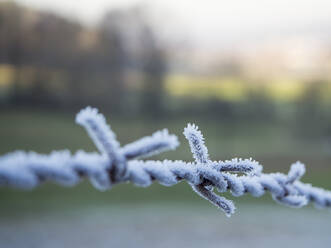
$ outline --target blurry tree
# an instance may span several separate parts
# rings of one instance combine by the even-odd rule
[[[0,4],[0,63],[9,64],[15,66],[15,74],[13,78],[12,87],[12,94],[11,99],[14,101],[18,101],[19,97],[20,87],[19,83],[20,77],[20,71],[23,61],[23,24],[22,20],[23,16],[23,9],[18,7],[15,3],[11,2],[4,2]]]
[[[46,104],[54,101],[55,94],[50,86],[50,82],[55,71],[59,71],[68,76],[74,75],[71,71],[72,66],[77,62],[77,55],[80,51],[79,35],[81,28],[79,25],[64,18],[45,12],[37,12],[17,5],[11,2],[0,3],[0,62],[4,64],[9,64],[15,68],[14,79],[12,83],[12,94],[11,99],[14,104],[20,103],[34,105]]]
[[[81,31],[81,27],[77,24],[60,17],[47,13],[41,13],[36,19],[31,27],[25,41],[29,46],[27,50],[27,57],[25,63],[38,69],[32,82],[32,86],[30,92],[31,100],[36,104],[40,104],[50,102],[54,95],[50,86],[49,83],[52,79],[52,74],[56,71],[60,71],[67,74],[69,79],[78,77],[76,75],[81,74],[81,71],[73,71],[73,69],[79,61],[80,47],[79,35]],[[74,98],[79,91],[80,85],[73,80],[69,81],[67,90],[71,90],[71,98]]]
[[[141,34],[142,36],[142,52],[141,54],[142,70],[145,76],[144,85],[144,89],[141,100],[142,102],[141,106],[142,110],[148,109],[150,114],[152,118],[158,118],[164,114],[163,100],[164,94],[164,78],[166,73],[167,67],[165,52],[161,47],[156,40],[152,30],[148,25],[144,26]]]
[[[112,61],[108,61],[114,66],[112,66],[118,74],[113,80],[112,84],[116,89],[113,90],[116,94],[115,102],[122,103],[119,99],[123,98],[123,84],[121,87],[121,82],[125,74],[129,71],[135,71],[140,73],[143,87],[140,102],[140,110],[144,115],[147,111],[152,118],[156,118],[163,114],[163,103],[162,101],[164,93],[163,88],[163,81],[166,71],[166,60],[165,51],[162,44],[158,39],[158,34],[151,24],[152,22],[147,14],[141,6],[126,9],[111,11],[105,17],[101,26],[103,40],[111,39],[113,41],[107,43],[113,45],[113,50]]]
[[[110,109],[114,111],[122,111],[125,106],[124,102],[125,94],[125,71],[127,68],[129,59],[124,42],[123,31],[121,25],[122,15],[121,11],[109,11],[104,17],[100,25],[100,38],[97,46],[99,58],[98,62],[95,65],[96,72],[106,78],[105,82],[107,87],[98,86],[105,90],[104,94],[108,95],[107,102]]]
[[[98,38],[91,56],[94,60],[89,67],[92,74],[96,75],[95,88],[100,89],[97,93],[100,105],[101,104],[109,109],[122,113],[132,112],[132,108],[138,108],[130,103],[134,102],[134,105],[138,104],[132,100],[128,92],[131,86],[127,79],[128,74],[133,71],[138,73],[142,77],[134,78],[133,84],[142,83],[141,98],[137,101],[142,114],[148,113],[153,117],[157,117],[161,115],[163,111],[163,80],[166,70],[166,58],[163,46],[158,39],[158,35],[152,25],[147,13],[140,6],[131,8],[112,10],[105,14],[98,28]]]
[[[127,95],[130,87],[127,75],[133,71],[141,75],[133,80],[143,86],[141,90],[141,97],[130,106],[134,105],[136,110],[140,109],[142,113],[150,113],[154,118],[162,114],[163,80],[166,70],[165,52],[146,12],[139,7],[109,11],[104,17],[97,28],[90,29],[75,22],[51,13],[33,10],[17,5],[12,2],[0,3],[0,64],[10,64],[15,70],[15,76],[11,86],[13,94],[11,98],[13,103],[18,104],[43,106],[47,105],[73,107],[80,105],[90,104],[103,107],[114,112],[127,113],[130,107],[129,101],[133,99]],[[135,95],[138,96],[137,87],[133,87],[136,91]]]
[[[295,119],[294,123],[296,132],[295,133],[300,135],[302,138],[323,137],[327,135],[329,136],[329,124],[330,120],[328,120],[329,110],[323,108],[323,104],[321,100],[321,94],[326,83],[322,81],[314,81],[309,83],[302,98],[297,102],[296,112]]]

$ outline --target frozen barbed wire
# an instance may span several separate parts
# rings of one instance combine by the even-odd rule
[[[88,107],[77,114],[76,122],[84,127],[96,145],[100,153],[87,153],[81,150],[72,155],[69,151],[57,151],[47,155],[30,152],[17,151],[0,157],[0,185],[29,189],[35,187],[45,181],[53,181],[65,186],[72,186],[80,182],[82,178],[88,177],[93,185],[100,190],[110,189],[112,185],[123,182],[131,182],[138,186],[147,187],[154,181],[166,186],[171,186],[183,180],[187,181],[192,187],[195,192],[215,205],[225,212],[227,216],[231,216],[235,210],[233,202],[215,193],[214,188],[221,193],[229,190],[233,196],[239,197],[246,193],[260,198],[266,191],[270,192],[274,200],[282,204],[293,207],[301,207],[312,201],[317,207],[322,208],[331,207],[331,192],[305,184],[299,181],[305,172],[305,167],[301,162],[293,163],[288,174],[276,173],[266,174],[262,173],[262,167],[258,162],[251,159],[235,159],[224,161],[212,161],[209,157],[202,133],[195,124],[189,124],[184,130],[184,135],[188,141],[195,161],[191,162],[165,160],[161,161],[148,160],[144,161],[137,158],[145,158],[161,152],[175,149],[179,144],[177,137],[168,133],[167,129],[155,132],[152,136],[146,137],[121,147],[114,133],[107,124],[103,115],[96,109]]]

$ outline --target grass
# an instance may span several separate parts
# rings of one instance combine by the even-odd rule
[[[215,159],[222,159],[240,156],[246,157],[257,156],[261,158],[273,156],[284,157],[301,157],[305,158],[318,157],[328,157],[329,152],[325,146],[324,140],[312,139],[306,141],[292,135],[290,127],[279,124],[271,123],[262,123],[223,122],[219,119],[196,119],[189,117],[183,117],[179,119],[152,120],[144,119],[125,119],[115,118],[113,119],[106,115],[108,121],[112,128],[117,134],[119,141],[123,144],[133,141],[143,136],[148,135],[159,129],[168,128],[170,132],[176,134],[179,138],[182,144],[176,151],[163,154],[160,158],[183,159],[188,160],[192,158],[187,143],[182,134],[183,129],[189,121],[197,124],[203,132],[212,157]],[[77,125],[74,120],[76,114],[53,112],[25,110],[0,111],[0,154],[6,153],[15,150],[34,150],[38,152],[47,153],[53,150],[69,149],[73,151],[81,149],[92,151],[96,149],[83,128]]]
[[[214,77],[208,76],[200,76],[180,75],[174,74],[167,77],[165,87],[169,94],[174,96],[181,97],[190,96],[190,97],[206,99],[211,98],[233,102],[243,101],[250,97],[251,94],[258,93],[262,91],[267,98],[276,102],[294,102],[302,98],[312,85],[318,85],[315,83],[305,83],[301,79],[289,77],[276,77],[266,80],[265,83],[256,83],[257,79],[253,80],[239,76],[218,76]],[[319,85],[318,96],[319,94],[319,99],[325,102],[330,102],[331,88],[331,82],[326,80],[323,84]]]

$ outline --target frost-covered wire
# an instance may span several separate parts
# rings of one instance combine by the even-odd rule
[[[73,186],[80,182],[86,176],[97,189],[104,190],[111,188],[115,184],[126,182],[131,182],[138,186],[146,187],[156,181],[165,186],[171,186],[185,180],[190,184],[195,192],[221,209],[229,216],[234,213],[235,207],[232,201],[216,194],[214,188],[221,193],[228,191],[234,196],[238,197],[248,193],[256,197],[260,197],[267,191],[271,193],[273,199],[282,204],[293,207],[301,207],[312,201],[317,207],[322,208],[331,207],[331,192],[302,183],[300,180],[305,172],[305,166],[299,162],[292,165],[288,174],[276,173],[266,174],[262,173],[262,166],[257,162],[251,159],[235,159],[223,161],[213,161],[209,158],[208,151],[202,134],[194,124],[189,124],[184,130],[184,134],[188,141],[194,158],[194,162],[175,161],[167,160],[160,161],[148,160],[137,160],[162,152],[175,149],[179,144],[177,136],[169,134],[167,130],[159,131],[150,136],[121,147],[115,135],[107,124],[104,117],[96,109],[88,107],[80,112],[76,118],[76,122],[84,127],[98,148],[100,153],[87,153],[81,150],[72,155],[69,151],[59,151],[46,155],[30,152],[17,151],[0,157],[0,185],[27,189],[35,187],[46,181],[52,181],[65,186]]]

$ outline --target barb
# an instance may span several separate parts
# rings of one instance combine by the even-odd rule
[[[193,156],[195,159],[197,163],[201,163],[206,164],[210,162],[209,159],[208,150],[204,143],[204,139],[202,134],[198,128],[198,127],[193,124],[189,123],[186,128],[185,128],[183,133],[187,140],[188,140]]]
[[[152,136],[142,138],[130,144],[125,145],[121,150],[124,155],[127,159],[134,159],[147,157],[161,153],[168,150],[172,150],[176,149],[179,144],[177,137],[174,135],[169,135],[168,130],[164,129],[165,130],[155,132]]]
[[[189,123],[184,130],[184,135],[188,141],[194,158],[196,162],[197,172],[202,180],[200,184],[191,184],[194,191],[204,198],[208,200],[213,204],[221,209],[225,212],[227,216],[231,216],[234,212],[235,208],[233,203],[225,198],[219,196],[213,192],[213,185],[221,192],[225,192],[227,188],[228,184],[223,175],[215,170],[214,169],[208,155],[208,150],[204,142],[204,139],[202,134],[198,127],[193,124]]]
[[[306,171],[303,164],[299,162],[292,165],[288,174],[275,173],[269,174],[262,173],[262,166],[257,162],[251,159],[235,159],[224,161],[214,161],[210,160],[203,136],[196,125],[190,123],[184,130],[184,134],[188,141],[195,161],[191,162],[165,160],[161,161],[146,160],[148,161],[137,160],[137,158],[147,157],[162,152],[175,149],[179,144],[177,137],[169,134],[167,130],[159,131],[148,137],[143,138],[121,148],[115,135],[107,124],[104,117],[95,109],[88,107],[80,112],[76,118],[76,122],[84,127],[101,153],[87,153],[81,150],[72,155],[69,151],[60,151],[45,155],[29,152],[18,151],[0,157],[0,186],[7,186],[28,189],[35,187],[46,181],[53,181],[65,186],[73,186],[80,182],[86,176],[97,189],[104,190],[111,188],[114,183],[131,182],[138,186],[147,187],[154,181],[166,186],[171,186],[183,180],[187,181],[196,193],[224,211],[227,216],[231,216],[235,210],[233,202],[216,194],[214,188],[221,193],[229,190],[233,196],[239,197],[246,193],[259,197],[269,191],[276,202],[293,207],[301,207],[313,201],[318,208],[331,208],[331,192],[305,184],[299,181]]]
[[[109,169],[112,179],[120,179],[125,174],[126,168],[126,162],[122,153],[119,152],[120,145],[116,138],[115,134],[107,124],[105,119],[103,115],[99,113],[97,109],[88,107],[79,112],[76,117],[76,123],[84,127],[100,152],[107,155],[109,159]]]

